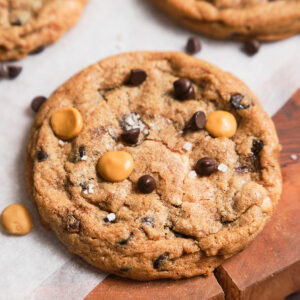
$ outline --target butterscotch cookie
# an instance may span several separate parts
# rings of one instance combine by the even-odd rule
[[[296,34],[300,32],[300,0],[199,0],[153,0],[160,8],[175,19],[189,28],[215,38],[226,39],[241,39],[254,38],[267,41],[283,39]]]
[[[80,15],[83,10],[87,0],[0,0],[0,61],[20,59],[30,53],[41,51],[42,48],[54,42],[58,39],[77,22]]]
[[[38,208],[40,214],[70,251],[79,255],[96,267],[121,276],[142,280],[189,277],[209,273],[224,260],[247,246],[263,228],[270,217],[281,193],[281,177],[278,159],[280,148],[273,124],[255,97],[244,84],[231,75],[205,62],[180,53],[139,52],[121,55],[106,59],[85,69],[63,85],[41,106],[31,131],[26,154],[26,177],[28,188]]]

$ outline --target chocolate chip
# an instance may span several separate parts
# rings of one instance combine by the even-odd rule
[[[0,64],[0,79],[2,79],[7,78],[8,74],[7,70],[3,64],[1,62]]]
[[[158,257],[153,263],[153,267],[156,269],[159,269],[161,266],[164,260],[168,259],[168,253],[164,253]]]
[[[7,78],[10,79],[16,79],[14,78],[18,77],[22,70],[22,67],[20,66],[11,65],[7,66]]]
[[[124,273],[128,272],[129,270],[129,268],[121,268],[120,267],[119,272]]]
[[[82,144],[79,148],[79,154],[80,158],[84,158],[82,157],[86,156],[86,151],[84,146]]]
[[[206,121],[206,117],[205,113],[201,111],[197,111],[192,117],[187,124],[185,128],[186,129],[190,129],[195,130],[204,129],[205,127]]]
[[[138,141],[139,136],[140,132],[140,130],[139,128],[135,128],[124,132],[122,135],[122,139],[129,144],[136,144]]]
[[[40,149],[37,153],[37,160],[40,162],[46,161],[48,159],[48,155],[45,151],[41,149],[41,151]]]
[[[140,177],[138,181],[138,188],[141,193],[148,194],[154,191],[156,187],[156,182],[154,178],[152,176],[148,175],[143,175],[145,176]]]
[[[154,227],[155,220],[153,219],[155,218],[149,217],[143,217],[141,220],[141,222],[146,224],[147,225]]]
[[[232,94],[230,98],[230,102],[233,108],[238,109],[245,109],[249,108],[249,105],[244,105],[240,102],[244,99],[244,96],[240,94]]]
[[[245,41],[242,49],[244,52],[250,56],[252,56],[258,52],[260,48],[260,44],[259,41],[253,39],[251,40]]]
[[[195,94],[194,89],[190,80],[186,78],[182,78],[177,80],[173,83],[174,87],[175,97],[180,100],[184,100],[193,99],[195,98]]]
[[[198,38],[194,37],[190,37],[187,42],[186,48],[186,52],[190,54],[195,54],[199,52],[201,50],[201,46],[200,41]]]
[[[130,85],[137,86],[143,83],[146,79],[147,75],[145,71],[141,69],[133,69],[131,71],[129,79],[127,83]]]
[[[199,160],[198,161],[196,165],[195,170],[199,176],[208,176],[215,172],[217,169],[217,164],[216,160],[212,158],[205,157]]]
[[[262,149],[263,149],[264,143],[262,140],[253,140],[252,148],[251,149],[252,153],[256,156],[258,156]]]
[[[28,54],[32,55],[35,55],[40,53],[44,51],[45,47],[46,46],[41,46],[35,49]]]
[[[80,221],[78,220],[73,216],[67,216],[66,223],[66,230],[70,233],[78,233],[80,230]]]
[[[119,242],[119,244],[123,246],[128,244],[128,243],[133,237],[133,233],[131,232],[128,238],[124,239]]]
[[[18,19],[14,20],[16,21],[11,22],[11,25],[14,26],[21,26],[22,24],[20,20]]]
[[[31,107],[34,112],[38,112],[43,103],[47,100],[47,98],[43,96],[38,96],[34,98],[31,103]]]

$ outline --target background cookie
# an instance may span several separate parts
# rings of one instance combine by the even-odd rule
[[[42,47],[46,46],[54,42],[76,23],[87,1],[88,0],[0,0],[0,61],[20,59],[30,53],[40,51]]]
[[[188,0],[153,0],[159,7],[179,22],[194,30],[213,37],[223,39],[237,39],[254,38],[267,41],[284,39],[300,32],[300,1],[296,0],[289,1],[253,0],[214,0],[210,1]]]
[[[80,255],[90,263],[108,272],[140,280],[189,277],[210,272],[226,258],[247,246],[263,228],[270,216],[281,194],[281,179],[278,161],[279,146],[273,123],[263,111],[257,100],[245,85],[231,75],[203,61],[178,53],[145,53],[141,52],[122,55],[106,59],[84,70],[59,88],[41,108],[32,129],[26,154],[26,174],[27,186],[38,208],[40,214],[70,251]],[[73,119],[69,124],[70,132],[76,132],[77,136],[70,141],[59,121]],[[119,167],[110,170],[103,168],[109,161],[114,161]],[[218,119],[226,125],[220,128]]]

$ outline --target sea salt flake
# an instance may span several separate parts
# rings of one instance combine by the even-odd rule
[[[197,177],[197,173],[194,171],[190,171],[188,175],[189,177],[193,179]]]
[[[82,161],[86,161],[87,160],[87,156],[86,155],[82,155],[84,156],[80,157],[81,162]]]
[[[94,192],[94,185],[92,184],[88,184],[87,189],[87,190],[89,194],[93,194]]]
[[[191,151],[193,146],[190,142],[188,142],[183,145],[183,149],[187,151]]]
[[[299,158],[298,157],[296,154],[292,154],[291,156],[290,154],[290,158],[295,161]]]
[[[108,217],[106,217],[109,222],[112,222],[116,219],[116,215],[113,213],[111,213],[106,216]]]
[[[58,140],[58,142],[59,146],[63,147],[65,144],[65,142],[61,140]]]
[[[222,163],[218,166],[218,170],[224,173],[228,171],[228,166]]]

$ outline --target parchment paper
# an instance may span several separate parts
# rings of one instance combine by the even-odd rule
[[[43,229],[39,223],[37,214],[26,193],[23,175],[23,162],[26,140],[34,115],[29,108],[32,98],[38,95],[49,96],[51,92],[75,73],[85,67],[105,57],[125,51],[147,50],[182,51],[191,32],[177,25],[152,5],[149,0],[90,0],[79,24],[54,45],[49,47],[42,53],[36,56],[31,56],[18,63],[23,66],[23,72],[16,80],[0,82],[0,140],[0,212],[11,203],[21,203],[29,209],[34,219],[34,229],[28,236],[20,237],[6,235],[1,228],[0,235],[0,299],[81,299],[91,291],[106,275],[89,266],[80,259],[69,254],[52,233]],[[216,41],[201,37],[203,50],[196,56],[207,60],[234,74],[247,83],[261,101],[265,109],[270,115],[274,114],[300,85],[300,35],[287,40],[263,45],[259,53],[251,58],[241,52],[239,43]]]

